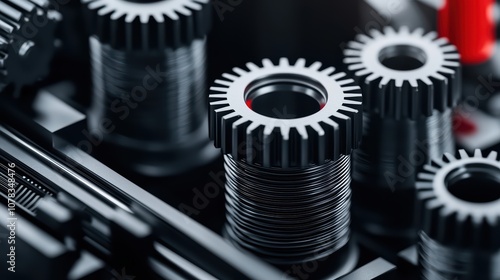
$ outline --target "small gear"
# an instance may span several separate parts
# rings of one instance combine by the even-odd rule
[[[209,0],[168,0],[146,1],[120,0],[81,0],[87,9],[90,32],[98,37],[101,42],[107,44],[116,49],[137,50],[163,49],[167,47],[175,48],[189,44],[196,38],[204,38],[211,26],[211,12]]]
[[[48,1],[42,0],[9,0],[0,2],[0,24],[2,27],[0,31],[0,62],[1,84],[6,85],[12,84],[18,89],[25,85],[32,84],[48,74],[50,69],[50,62],[54,53],[54,35],[57,22],[61,19],[59,13],[48,9],[49,5]]]
[[[306,167],[312,164],[320,165],[329,160],[334,161],[338,159],[340,154],[349,155],[352,149],[357,147],[361,138],[362,128],[362,108],[360,88],[350,79],[344,79],[346,73],[336,73],[333,67],[320,70],[322,63],[316,62],[307,67],[305,59],[298,59],[295,65],[290,65],[288,59],[282,58],[277,66],[268,59],[263,59],[262,68],[252,63],[247,64],[248,71],[238,68],[233,68],[234,74],[223,74],[224,80],[215,80],[216,86],[211,87],[210,110],[211,138],[215,140],[216,147],[222,148],[223,154],[230,154],[236,160],[245,160],[249,164],[256,164],[266,167]]]
[[[370,33],[371,37],[363,34],[358,35],[356,41],[351,41],[344,53],[346,57],[343,62],[348,65],[348,70],[355,76],[363,91],[365,112],[378,114],[382,117],[391,117],[397,119],[405,118],[416,119],[420,116],[431,116],[435,108],[441,112],[456,105],[460,97],[461,76],[460,57],[455,47],[444,38],[437,39],[437,35],[434,31],[424,35],[423,29],[417,29],[412,32],[406,27],[401,27],[398,32],[391,27],[385,27],[383,32],[373,29]]]
[[[500,162],[497,158],[497,152],[493,151],[485,158],[478,149],[471,158],[464,150],[459,150],[460,157],[456,158],[449,153],[444,155],[442,159],[435,159],[431,164],[424,167],[424,171],[418,175],[419,179],[417,185],[419,213],[422,218],[422,231],[433,240],[439,243],[452,248],[483,249],[494,251],[500,249],[500,189]]]

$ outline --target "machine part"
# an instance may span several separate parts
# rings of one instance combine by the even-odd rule
[[[57,11],[49,10],[49,2],[44,0],[21,0],[17,1],[0,1],[0,24],[2,27],[0,31],[0,85],[2,88],[9,85],[14,85],[16,95],[22,87],[26,85],[30,85],[36,82],[40,79],[48,75],[50,69],[50,65],[54,52],[54,34],[57,23],[60,19],[60,15]]]
[[[345,61],[351,74],[356,78],[363,90],[364,116],[363,137],[362,146],[353,153],[353,222],[364,231],[375,236],[400,237],[404,246],[408,246],[416,236],[414,225],[414,188],[417,174],[432,157],[455,151],[452,126],[452,108],[456,105],[460,95],[460,72],[459,55],[454,47],[444,39],[436,39],[436,34],[432,32],[424,35],[422,28],[411,32],[405,27],[395,30],[391,27],[385,27],[383,33],[373,29],[371,36],[359,35],[356,41],[350,42],[345,52]]]
[[[209,0],[167,0],[147,1],[125,0],[81,0],[87,7],[87,14],[89,21],[90,32],[98,37],[101,43],[109,45],[114,49],[124,49],[159,50],[169,47],[177,48],[189,45],[197,39],[203,39],[211,28],[211,9]]]
[[[483,157],[481,150],[476,150],[471,158],[464,150],[459,150],[460,157],[456,158],[451,154],[446,154],[441,158],[434,159],[430,165],[425,166],[425,171],[419,174],[419,181],[417,185],[419,213],[421,220],[419,251],[419,262],[423,279],[500,279],[499,265],[500,261],[500,198],[500,163],[496,152],[491,152],[487,157]]]
[[[438,15],[438,29],[440,36],[447,38],[456,45],[461,55],[462,62],[466,64],[477,64],[482,63],[488,60],[493,56],[496,38],[495,37],[495,28],[496,24],[493,13],[494,11],[495,0],[480,0],[472,1],[450,0],[444,0],[444,3],[440,9]]]
[[[117,156],[125,169],[134,171],[140,174],[157,177],[178,174],[198,166],[204,165],[219,155],[207,136],[208,128],[206,101],[206,40],[200,33],[206,24],[210,7],[191,0],[158,1],[149,3],[121,0],[110,1],[86,1],[90,22],[98,25],[91,28],[94,32],[90,39],[91,59],[94,85],[92,106],[89,118],[89,126],[92,133],[102,136],[107,144],[103,153],[111,153],[115,162]],[[173,36],[174,40],[170,40],[167,36]]]
[[[368,113],[374,113],[383,118],[388,117],[396,119],[417,119],[422,116],[431,116],[435,110],[442,112],[457,105],[460,95],[460,56],[453,45],[449,44],[447,40],[442,38],[437,39],[437,34],[433,32],[425,34],[423,29],[416,29],[412,32],[406,27],[402,27],[397,31],[390,27],[385,27],[383,32],[373,29],[370,33],[371,37],[363,34],[358,35],[355,41],[351,41],[344,53],[346,57],[343,62],[348,65],[348,69],[357,78],[364,94],[364,111]]]
[[[233,68],[234,74],[223,74],[224,80],[216,80],[210,96],[210,112],[211,138],[215,140],[216,147],[220,147],[225,155],[226,185],[226,235],[238,246],[251,251],[271,263],[285,265],[317,260],[327,257],[346,245],[349,239],[350,207],[350,151],[357,147],[361,136],[362,107],[360,89],[352,79],[343,79],[345,73],[336,73],[332,67],[321,70],[321,63],[317,62],[307,67],[305,59],[300,59],[292,66],[286,58],[282,58],[277,66],[267,59],[262,60],[262,68],[252,63],[247,64],[248,71],[238,68]]]

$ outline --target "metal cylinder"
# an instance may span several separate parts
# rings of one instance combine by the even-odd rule
[[[349,240],[350,209],[350,151],[358,146],[361,133],[361,93],[351,79],[343,79],[345,73],[336,73],[332,67],[321,70],[321,63],[315,63],[307,67],[304,58],[291,65],[287,59],[282,58],[277,66],[267,59],[262,60],[262,67],[248,62],[246,70],[234,67],[234,73],[223,75],[224,79],[215,80],[217,86],[211,87],[210,104],[211,137],[225,154],[226,186],[226,236],[237,246],[250,251],[273,264],[288,265],[324,259],[346,246]]]
[[[459,150],[460,157],[456,157],[450,153],[435,159],[419,175],[419,180],[417,184],[417,205],[419,220],[419,265],[421,278],[426,280],[443,279],[485,279],[489,280],[500,279],[500,241],[498,237],[500,232],[500,165],[497,152],[492,152],[484,158],[480,150],[476,150],[473,156],[469,156],[464,150]]]
[[[273,263],[280,263],[291,264],[320,259],[328,256],[346,245],[349,239],[350,209],[350,156],[342,156],[336,161],[313,167],[301,169],[289,169],[267,168],[247,164],[241,161],[234,161],[230,155],[225,155],[226,185],[226,212],[227,218],[226,231],[230,239],[238,245]]]
[[[383,31],[373,30],[369,35],[359,35],[356,40],[348,44],[345,61],[351,73],[363,87],[364,97],[364,127],[362,145],[353,155],[353,217],[356,227],[372,236],[397,238],[405,245],[411,244],[417,238],[414,217],[414,201],[416,177],[421,168],[433,158],[447,152],[453,152],[455,148],[452,127],[452,111],[460,96],[460,71],[459,56],[455,48],[444,39],[438,39],[434,32],[425,34],[421,28],[411,31],[405,26],[397,30],[387,26]]]
[[[210,24],[209,4],[190,0],[171,2],[165,0],[145,3],[125,0],[102,1],[94,0],[87,4],[87,18],[97,21],[91,25],[92,35],[90,41],[93,83],[93,99],[88,121],[90,132],[103,138],[106,147],[102,149],[125,169],[149,176],[164,176],[177,174],[207,163],[216,157],[217,153],[207,136],[208,128],[206,101],[206,33]],[[103,10],[113,10],[117,13],[126,13],[126,18],[116,18],[109,14],[99,12]]]

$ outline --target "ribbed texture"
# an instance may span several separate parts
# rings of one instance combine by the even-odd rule
[[[230,239],[238,245],[250,251],[272,263],[281,264],[290,264],[318,259],[331,254],[345,245],[349,241],[350,207],[351,192],[349,187],[350,181],[350,156],[341,156],[339,160],[322,165],[303,169],[276,169],[251,166],[243,162],[233,160],[231,156],[225,155],[225,167],[227,180],[226,187],[226,197],[227,233]]]
[[[498,268],[500,264],[500,251],[494,252],[479,252],[470,250],[453,248],[444,246],[429,237],[425,232],[420,232],[420,240],[418,248],[419,254],[419,262],[421,278],[427,280],[464,279],[471,280],[476,279],[487,280],[500,279],[500,271]]]
[[[495,25],[493,10],[494,0],[444,0],[445,3],[439,12],[438,29],[441,36],[447,38],[456,45],[461,55],[462,62],[470,64],[474,64],[483,62],[487,60],[493,55],[495,40]]]
[[[443,153],[455,151],[452,127],[451,109],[442,113],[435,110],[432,116],[427,118],[421,117],[418,121],[404,120],[382,119],[373,115],[364,114],[364,135],[361,148],[354,151],[353,160],[353,180],[371,186],[398,188],[413,188],[416,181],[417,174],[423,165],[427,163],[434,157],[440,157]],[[408,173],[400,171],[402,165],[407,171],[408,163],[414,172],[408,171]]]
[[[153,52],[129,51],[125,52],[114,49],[107,45],[102,44],[95,38],[91,37],[91,52],[94,88],[94,96],[91,120],[91,129],[95,130],[99,129],[101,119],[110,119],[116,128],[112,133],[106,135],[107,140],[118,141],[122,144],[128,143],[132,146],[136,146],[140,143],[148,143],[147,149],[160,149],[181,143],[185,144],[193,141],[192,136],[203,125],[206,118],[206,69],[205,40],[196,40],[189,46],[176,49],[168,49]]]

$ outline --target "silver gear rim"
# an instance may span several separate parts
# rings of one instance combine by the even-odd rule
[[[424,35],[424,30],[419,28],[410,33],[409,27],[403,26],[397,31],[391,27],[385,27],[383,32],[375,29],[370,31],[370,36],[359,34],[354,41],[349,42],[347,48],[344,52],[345,57],[344,62],[353,76],[357,77],[365,95],[373,95],[374,91],[379,96],[365,96],[365,110],[385,116],[393,117],[397,119],[407,117],[415,119],[421,115],[428,116],[432,115],[434,109],[441,111],[455,106],[458,101],[460,93],[460,82],[461,70],[459,61],[460,57],[455,46],[450,44],[446,38],[437,38],[437,32],[430,32]],[[411,70],[395,70],[383,65],[379,58],[381,51],[394,46],[409,46],[419,48],[427,58],[421,67]],[[390,96],[391,87],[404,91],[395,93],[401,95],[408,90],[408,96],[393,96],[393,106],[385,106]]]
[[[453,171],[471,164],[488,166],[495,169],[500,175],[500,162],[497,158],[498,154],[496,151],[491,151],[487,157],[483,157],[482,153],[478,148],[471,158],[465,150],[459,150],[460,157],[456,158],[452,155],[448,153],[444,155],[443,160],[439,159],[433,159],[432,165],[426,165],[423,172],[418,175],[419,180],[416,185],[418,201],[421,206],[421,210],[419,214],[424,215],[425,219],[424,224],[427,224],[427,229],[424,229],[429,236],[435,240],[444,243],[450,242],[456,238],[449,238],[443,232],[453,233],[460,229],[464,231],[473,232],[479,230],[486,230],[490,232],[490,236],[496,236],[497,240],[500,232],[500,199],[484,203],[475,203],[466,201],[458,198],[448,191],[446,179],[449,174]],[[484,243],[487,240],[465,240],[465,244],[453,244],[459,246]],[[500,241],[497,241],[495,246],[500,249]],[[432,234],[434,232],[439,232],[442,234]],[[487,247],[493,246],[493,244],[488,244]],[[480,238],[483,235],[475,235]]]
[[[91,31],[101,39],[103,43],[108,43],[115,48],[136,49],[160,49],[166,47],[179,47],[184,44],[188,44],[196,38],[203,38],[209,30],[211,23],[209,0],[159,0],[151,3],[143,2],[133,2],[125,0],[81,0],[91,13],[90,19]],[[121,40],[111,39],[116,36],[116,32],[122,33],[126,37]],[[100,22],[103,20],[109,22],[106,24],[97,24],[93,21],[98,21],[97,17],[101,17]],[[138,40],[142,42],[142,46],[137,47],[130,45]],[[133,31],[133,24],[140,25],[139,32]],[[151,29],[151,24],[157,25],[156,28]],[[110,23],[113,21],[117,22],[114,24]],[[148,45],[143,44],[148,41]],[[168,36],[170,39],[163,38]]]
[[[357,147],[361,138],[362,105],[360,87],[355,85],[353,79],[344,79],[345,73],[335,73],[335,68],[331,67],[321,70],[321,63],[316,62],[307,67],[305,59],[300,59],[292,66],[286,58],[281,58],[278,65],[274,65],[269,59],[262,60],[262,68],[251,62],[246,65],[249,71],[238,68],[233,68],[234,74],[223,74],[224,80],[215,80],[216,86],[211,87],[210,102],[211,126],[211,138],[215,140],[216,147],[222,148],[223,153],[232,155],[234,160],[242,159],[251,164],[258,164],[265,167],[305,167],[311,164],[322,164],[328,160],[337,160],[341,154],[348,155],[352,149]],[[254,81],[274,75],[299,75],[313,80],[325,89],[326,104],[318,112],[305,117],[293,119],[280,119],[264,116],[254,111],[247,106],[245,99],[246,88]],[[245,143],[247,151],[254,149],[255,138],[258,134],[263,135],[262,147],[256,151],[261,155],[256,157],[251,152],[243,153],[238,153],[238,144]],[[291,155],[289,148],[291,142],[298,143],[300,147],[296,152],[300,155]],[[301,159],[297,166],[289,161],[296,156]],[[276,141],[281,142],[276,145]]]

